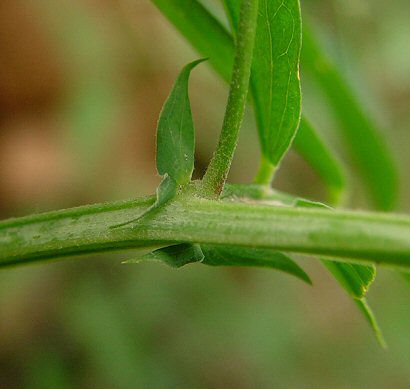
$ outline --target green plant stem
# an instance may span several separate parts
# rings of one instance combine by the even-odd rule
[[[256,27],[258,6],[258,0],[242,0],[241,5],[240,16],[237,35],[234,63],[229,95],[223,124],[217,148],[206,172],[203,179],[203,195],[211,197],[218,197],[222,191],[226,180],[236,147],[245,109],[249,84]]]
[[[153,203],[154,197],[110,204],[87,206],[4,221],[0,223],[0,266],[33,262],[88,254],[131,249],[159,247],[163,245],[184,242],[217,244],[267,248],[306,254],[337,257],[341,260],[366,264],[375,263],[410,270],[410,217],[388,214],[316,209],[265,205],[257,203],[202,199],[179,194],[176,199],[166,207],[141,219],[133,225],[120,228],[111,228],[140,214]]]

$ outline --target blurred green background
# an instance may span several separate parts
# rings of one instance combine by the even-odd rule
[[[410,388],[410,287],[399,275],[381,268],[369,297],[389,345],[387,352],[380,348],[352,301],[314,259],[299,258],[315,283],[311,288],[284,274],[267,270],[211,268],[191,265],[176,271],[159,264],[120,265],[127,253],[2,270],[0,274],[0,388],[406,388]],[[181,66],[198,56],[148,0],[2,0],[0,4],[0,218],[4,218],[90,203],[135,197],[153,192],[159,180],[155,170],[155,127],[159,111]],[[408,0],[339,0],[323,1],[304,0],[303,11],[317,27],[330,55],[335,59],[369,113],[385,131],[385,139],[394,152],[401,175],[401,212],[409,211],[410,119],[410,8]],[[196,174],[200,177],[214,149],[224,110],[228,88],[208,66],[201,66],[192,75],[191,96],[197,131]],[[318,178],[296,153],[288,153],[275,184],[280,188],[321,201],[325,192]],[[230,179],[235,182],[249,182],[255,173],[259,157],[258,144],[253,118],[247,115]],[[334,128],[336,123],[320,91],[302,74],[304,89],[304,109],[343,157],[344,153]],[[363,207],[367,204],[359,185],[353,185],[351,207]],[[219,1],[207,0],[207,4],[220,16]],[[351,183],[357,182],[352,165]]]

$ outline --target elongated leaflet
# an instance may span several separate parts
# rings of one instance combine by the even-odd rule
[[[259,4],[258,25],[252,69],[251,85],[255,111],[263,155],[273,166],[277,166],[291,144],[299,125],[301,106],[301,97],[299,71],[299,60],[301,45],[301,20],[299,0],[260,0]],[[232,23],[232,28],[236,32],[237,24],[237,11],[239,4],[239,0],[229,0],[224,2]]]
[[[157,143],[156,160],[158,173],[162,175],[168,174],[178,185],[185,185],[190,181],[194,166],[195,133],[188,93],[188,83],[191,70],[205,59],[200,59],[185,66],[176,80],[171,92],[162,109],[158,123],[157,130]]]

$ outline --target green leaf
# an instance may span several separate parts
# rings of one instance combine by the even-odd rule
[[[237,26],[238,26],[240,11],[240,0],[222,0],[223,6],[224,6],[226,15],[229,21],[233,37],[236,39]]]
[[[258,20],[252,68],[251,85],[255,111],[263,155],[276,167],[290,146],[298,128],[301,109],[301,96],[299,72],[299,60],[301,45],[301,23],[300,6],[298,0],[260,0]],[[232,22],[233,31],[236,31],[239,1],[225,1],[226,8]]]
[[[158,173],[161,175],[167,174],[180,185],[187,184],[190,180],[194,167],[194,159],[195,133],[188,93],[188,83],[191,70],[206,59],[200,59],[189,64],[184,67],[176,80],[171,92],[162,109],[158,123],[157,130],[157,147],[156,160]]]
[[[382,348],[387,348],[387,345],[381,330],[378,324],[374,314],[372,310],[368,304],[366,298],[361,298],[363,299],[356,299],[355,302],[359,309],[360,310],[370,326],[374,333],[378,342]]]
[[[232,37],[215,17],[196,0],[151,0],[191,44],[195,48],[203,55],[210,58],[209,60],[211,64],[226,82],[230,80],[234,54],[234,47]],[[308,161],[332,192],[335,180],[332,178],[340,176],[340,169],[336,168],[337,164],[328,164],[328,158],[311,157]],[[303,132],[307,130],[302,126],[298,132],[294,142],[296,150],[306,158],[306,155],[317,154],[326,149],[320,148],[311,149],[308,142],[297,141],[300,135],[303,138],[312,136],[312,132],[303,136]],[[239,15],[239,9],[231,5],[229,8],[237,11],[237,16],[234,15],[232,22],[236,25]],[[228,7],[229,3],[236,4],[238,0],[226,0],[224,4]],[[325,148],[325,143],[319,139],[318,133],[316,137]],[[232,12],[227,12],[229,17]],[[329,172],[329,174],[323,174],[323,172]],[[331,181],[327,182],[330,177]],[[334,167],[333,174],[331,174]]]
[[[134,223],[156,210],[162,207],[167,203],[174,198],[177,192],[177,185],[176,181],[167,174],[165,174],[160,184],[157,188],[156,193],[156,198],[154,203],[145,210],[137,217],[133,219],[127,221],[110,227],[111,228],[117,228],[125,226],[129,224]]]
[[[240,1],[241,0],[222,0],[228,19],[229,20],[233,35],[235,36],[239,19]]]
[[[311,285],[312,283],[308,275],[304,272],[302,268],[286,255],[277,251],[266,249],[258,249],[230,246],[200,245],[196,244],[182,243],[158,249],[134,259],[121,262],[125,264],[136,263],[140,263],[144,261],[158,261],[163,262],[174,268],[178,268],[187,264],[197,262],[212,266],[245,266],[271,268],[285,272],[298,278]]]
[[[230,246],[201,245],[205,257],[202,263],[213,266],[242,266],[261,267],[277,269],[294,276],[312,285],[312,283],[309,277],[302,268],[286,255],[277,251],[266,249],[249,248]]]
[[[358,299],[364,298],[370,286],[374,280],[376,275],[376,271],[374,266],[366,266],[343,263],[331,260],[324,260],[322,261],[325,266],[337,280],[340,284],[353,298]]]
[[[153,251],[138,258],[129,260],[123,262],[124,264],[135,263],[139,263],[145,261],[158,261],[163,262],[170,266],[175,268],[179,268],[187,264],[197,262],[203,262],[204,256],[200,246],[197,244],[182,243],[158,249]]]
[[[156,196],[156,201],[146,210],[136,218],[114,226],[110,228],[118,228],[135,222],[155,210],[161,207],[171,200],[176,195],[178,185],[185,185],[189,183],[194,167],[195,132],[188,93],[188,83],[191,70],[206,59],[200,59],[190,63],[183,68],[174,84],[170,94],[164,104],[160,116],[157,127],[157,145],[156,160],[158,173],[163,176],[163,180],[157,189]]]
[[[372,197],[375,205],[379,210],[392,210],[397,202],[398,192],[398,183],[397,170],[391,153],[379,130],[362,108],[341,74],[332,62],[322,50],[312,32],[304,22],[302,57],[302,69],[313,75],[316,81],[326,95],[340,124],[340,130],[361,172],[369,193]]]
[[[339,160],[334,155],[335,153],[331,152],[329,147],[319,136],[305,117],[302,117],[299,129],[293,143],[295,148],[299,153],[314,169],[320,178],[327,184],[328,196],[328,201],[332,204],[340,204],[346,184],[345,176],[345,172]]]
[[[301,111],[301,96],[299,72],[299,58],[301,46],[301,22],[299,0],[261,0],[259,5],[260,9],[257,33],[255,44],[251,86],[253,93],[254,104],[263,154],[273,163],[276,167],[290,146],[298,128]]]

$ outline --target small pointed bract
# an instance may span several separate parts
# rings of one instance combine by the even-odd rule
[[[163,106],[159,119],[157,127],[157,140],[156,161],[158,173],[161,175],[167,174],[176,181],[177,185],[183,185],[189,183],[194,167],[194,155],[195,139],[194,126],[188,93],[188,83],[191,70],[206,59],[201,59],[190,63],[184,67],[175,82],[171,92]]]

